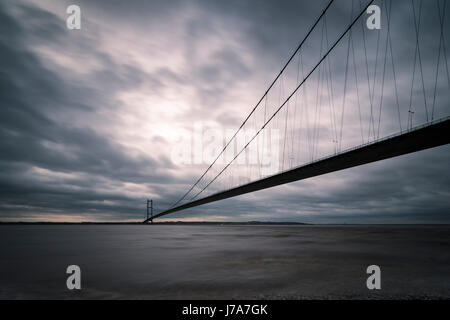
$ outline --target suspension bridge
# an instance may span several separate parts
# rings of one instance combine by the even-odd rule
[[[450,81],[446,43],[449,13],[446,0],[364,1],[331,0],[326,5],[295,50],[234,134],[217,153],[214,160],[180,198],[164,211],[154,215],[147,210],[147,218],[144,223],[171,213],[209,203],[365,164],[444,145],[450,143]],[[374,2],[380,9],[380,29],[369,29],[365,21]]]

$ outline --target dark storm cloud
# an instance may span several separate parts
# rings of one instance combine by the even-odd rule
[[[256,102],[328,1],[159,1],[112,1],[79,1],[89,34],[70,33],[65,26],[64,11],[58,15],[31,5],[0,4],[0,189],[0,218],[26,218],[38,214],[77,215],[101,219],[138,219],[142,217],[145,197],[157,198],[157,209],[164,209],[180,197],[198,176],[199,168],[176,167],[167,156],[170,152],[149,156],[140,153],[100,130],[111,119],[100,116],[121,108],[117,93],[146,87],[145,95],[163,97],[165,90],[193,90],[195,103],[166,121],[178,120],[187,129],[197,120],[215,120],[228,128],[237,128],[243,118],[229,111],[234,102],[232,95],[243,94],[235,88],[255,86],[259,88],[256,93],[249,88],[243,98]],[[269,220],[323,222],[449,222],[449,177],[446,169],[450,159],[450,149],[445,147],[340,172],[177,213],[171,217],[218,217],[231,220]],[[134,32],[146,40],[145,30],[150,30],[173,45],[167,53],[167,63],[154,67],[152,71],[144,70],[130,58],[115,56],[116,46],[128,46],[120,42]],[[412,42],[401,31],[392,34],[398,69],[408,69],[407,60],[415,51],[407,44]],[[327,22],[331,27],[329,36],[332,40],[350,18],[349,3],[335,6]],[[79,68],[46,62],[39,50],[53,53],[65,46]],[[342,84],[345,71],[344,59],[346,46],[342,45],[336,51],[332,65],[338,83]],[[149,137],[151,149],[169,148],[168,139],[163,133]],[[319,40],[314,36],[305,55],[309,63],[316,62]],[[116,32],[118,41],[104,47],[104,33]],[[179,21],[183,24],[180,44],[171,24]],[[375,33],[369,43],[369,62],[375,60]],[[410,84],[399,71],[399,90],[406,91]],[[181,54],[184,63],[180,68],[171,59],[173,52]],[[430,15],[424,18],[424,33],[433,32],[426,22],[437,18]],[[396,128],[396,114],[392,113],[392,119],[388,119],[386,126]],[[388,106],[395,106],[395,100],[393,94],[384,102]],[[155,52],[150,50],[144,58],[151,63]],[[362,46],[355,46],[356,56],[363,57]],[[88,74],[80,74],[91,62]],[[401,22],[402,16],[394,16],[393,21]],[[433,57],[423,54],[424,62]],[[448,101],[448,96],[440,96],[443,102]],[[322,134],[330,134],[323,128]],[[14,13],[12,7],[20,8]]]
[[[198,215],[209,214],[215,217],[233,215],[243,220],[249,220],[249,213],[255,212],[255,219],[297,220],[311,222],[409,222],[413,223],[428,222],[448,222],[449,217],[448,213],[449,203],[448,199],[450,180],[445,169],[449,160],[447,146],[359,168],[350,169],[328,176],[345,178],[345,183],[334,189],[329,187],[325,178],[317,178],[321,183],[317,188],[303,189],[302,185],[309,185],[310,180],[257,193],[251,197],[226,200],[216,209],[213,204],[204,209],[197,208],[186,211],[190,215]],[[405,10],[396,10],[390,25],[397,31],[392,33],[392,40],[397,71],[397,86],[400,93],[399,104],[403,106],[409,106],[409,93],[412,69],[411,62],[415,47],[415,37],[411,16],[407,10],[412,10],[408,5],[398,5]],[[421,30],[421,35],[425,40],[422,44],[422,58],[424,63],[435,66],[436,56],[438,51],[436,38],[423,36],[438,33],[437,24],[430,21],[438,19],[437,10],[427,8],[421,19],[428,22]],[[399,130],[395,109],[396,103],[392,79],[394,75],[388,71],[387,76],[392,83],[384,89],[389,93],[383,100],[384,106],[383,120],[385,132],[395,132]],[[336,82],[344,83],[345,65],[345,54],[341,52],[334,56],[333,74],[342,75]],[[449,92],[442,89],[438,103],[444,115],[448,115]],[[375,51],[376,33],[372,33],[372,38],[369,38],[369,63],[375,60]],[[356,54],[359,64],[363,65],[364,51],[360,39],[356,39]],[[415,112],[420,121],[425,121],[425,114],[422,103],[414,100]],[[431,68],[425,71],[424,81],[430,87],[433,82]],[[416,96],[421,94],[421,89],[417,84],[413,91]],[[406,126],[406,118],[402,115],[403,130]],[[446,89],[447,83],[443,82],[438,85]],[[387,24],[386,17],[383,16],[383,26]],[[364,69],[362,75],[359,79],[365,79]],[[378,107],[378,102],[373,105]]]
[[[61,33],[68,32],[61,27],[65,23],[50,13],[26,6],[21,7],[23,16],[31,19],[30,24],[40,26],[30,33],[11,16],[4,7],[0,5],[0,26],[2,33],[0,40],[0,58],[3,62],[0,77],[0,137],[1,170],[0,189],[0,205],[3,216],[24,216],[33,211],[49,211],[60,210],[64,213],[79,213],[105,210],[126,214],[136,214],[135,198],[120,195],[121,183],[169,183],[172,179],[169,173],[158,170],[163,162],[166,169],[171,167],[170,161],[164,158],[158,159],[130,155],[126,149],[88,127],[76,126],[76,118],[73,126],[53,120],[48,114],[70,112],[78,110],[92,112],[96,107],[96,103],[104,103],[105,99],[100,100],[98,94],[82,84],[67,81],[65,77],[44,67],[41,62],[23,40],[39,38],[43,41],[56,42],[61,40]],[[102,89],[110,92],[125,86],[134,86],[141,82],[141,78],[146,76],[131,66],[117,66],[103,55],[106,68],[95,73],[94,78],[103,85]],[[74,179],[60,182],[40,180],[32,170],[33,166],[56,172],[82,174],[83,179]],[[116,183],[116,194],[107,194],[95,191]],[[100,203],[105,200],[117,201],[116,205],[105,207]],[[10,205],[22,205],[28,208],[25,213],[23,208],[15,209]]]

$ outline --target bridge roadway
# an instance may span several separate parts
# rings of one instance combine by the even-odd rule
[[[443,145],[450,143],[450,117],[446,117],[427,124],[422,126],[416,127],[398,134],[386,137],[342,152],[325,158],[320,159],[304,165],[233,188],[166,210],[143,222],[146,223],[153,219],[178,211],[221,200],[265,189],[276,186],[333,172],[390,158],[431,148]]]

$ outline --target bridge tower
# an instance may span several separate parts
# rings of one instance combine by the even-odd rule
[[[153,200],[151,200],[147,199],[147,208],[146,212],[147,216],[147,220],[145,221],[151,221],[149,222],[153,223]]]

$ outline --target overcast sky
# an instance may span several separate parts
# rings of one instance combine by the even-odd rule
[[[227,130],[237,129],[329,1],[175,1],[47,1],[5,0],[0,5],[0,221],[136,221],[144,218],[146,198],[154,199],[156,212],[165,209],[183,195],[209,164],[180,164],[173,160],[173,148],[194,131],[195,124]],[[262,220],[319,223],[450,223],[450,146],[445,146],[322,176],[187,210],[167,217],[171,219],[230,221]],[[393,7],[392,33],[403,128],[407,126],[407,113],[411,87],[411,64],[415,51],[413,24],[405,22],[410,16],[410,0]],[[436,1],[425,1],[422,23],[423,43],[422,53],[428,102],[431,107],[439,39]],[[327,21],[331,43],[350,19],[350,2],[335,6]],[[447,78],[444,71],[439,73],[435,119],[450,115]],[[344,144],[349,147],[361,138],[359,122],[355,113],[348,112]],[[336,88],[343,83],[346,41],[334,53],[331,70],[336,74]],[[66,26],[66,7],[75,3],[81,7],[81,30],[69,30]],[[383,112],[381,136],[398,131],[396,114],[394,109]],[[419,106],[421,82],[414,84],[415,126],[425,121],[425,111]],[[367,31],[368,61],[374,63],[377,33]],[[363,66],[363,47],[355,31],[356,64]],[[394,86],[387,85],[385,105],[395,105]],[[315,62],[319,52],[305,53],[306,64]],[[447,7],[443,31],[448,33],[450,12]],[[356,101],[356,91],[349,89],[347,100]],[[385,10],[382,6],[382,31],[386,26]],[[364,2],[355,1],[355,13]],[[336,93],[335,99],[341,101],[343,95]],[[445,68],[442,52],[440,69]],[[392,81],[393,74],[387,72],[388,81]],[[369,116],[365,108],[363,117]]]

